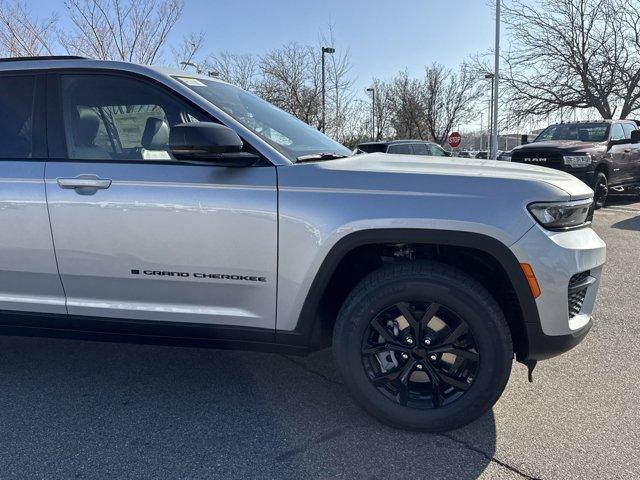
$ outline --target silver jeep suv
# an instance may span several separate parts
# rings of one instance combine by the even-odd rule
[[[0,331],[6,335],[42,335],[115,341],[263,350],[302,354],[333,345],[336,365],[353,397],[371,414],[391,425],[435,432],[458,427],[478,417],[497,401],[507,382],[514,357],[532,368],[536,361],[557,355],[577,345],[589,332],[606,246],[589,226],[593,191],[569,174],[540,167],[485,161],[368,154],[351,157],[348,150],[312,128],[249,93],[216,79],[125,63],[56,57],[0,61]]]

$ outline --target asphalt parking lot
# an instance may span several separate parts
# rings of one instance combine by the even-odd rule
[[[640,368],[640,334],[638,296],[640,289],[640,202],[635,198],[621,198],[596,214],[595,228],[609,245],[608,262],[600,292],[595,325],[587,340],[572,352],[538,365],[533,385],[526,382],[526,368],[516,364],[505,393],[492,412],[466,428],[442,435],[403,432],[382,426],[353,404],[336,374],[329,351],[302,358],[266,354],[24,338],[0,338],[0,479],[95,479],[327,478],[524,479],[627,479],[640,477]]]

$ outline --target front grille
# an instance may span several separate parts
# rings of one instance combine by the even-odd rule
[[[564,168],[563,154],[549,151],[539,150],[532,150],[527,149],[523,150],[512,152],[511,162],[523,163],[533,165],[537,165],[551,168],[560,169]]]
[[[581,288],[579,287],[590,277],[590,271],[585,271],[572,276],[569,282],[568,291],[568,309],[569,317],[571,318],[579,314],[582,308],[588,287],[588,284]]]

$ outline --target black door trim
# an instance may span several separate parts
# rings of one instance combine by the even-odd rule
[[[299,346],[279,345],[275,344],[275,330],[269,329],[246,327],[175,322],[125,319],[11,311],[0,311],[0,335],[11,336],[43,337],[75,339],[109,342],[193,347],[262,351],[304,355],[308,350]]]

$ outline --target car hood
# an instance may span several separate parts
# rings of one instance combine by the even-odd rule
[[[587,142],[571,140],[565,140],[563,141],[557,141],[535,142],[519,146],[514,148],[513,152],[533,150],[551,150],[574,153],[578,152],[591,151],[595,149],[605,148],[606,143],[598,142]]]
[[[569,197],[573,199],[587,198],[593,194],[590,188],[572,175],[561,171],[543,167],[509,162],[448,157],[432,157],[373,153],[359,155],[337,160],[315,163],[318,167],[325,171],[345,174],[340,184],[358,184],[360,179],[368,179],[367,188],[397,187],[400,181],[404,191],[423,191],[430,188],[439,191],[443,184],[448,184],[451,190],[466,188],[472,191],[476,187],[500,188],[505,192],[519,185],[532,185],[545,186],[549,192],[554,192],[554,196]]]

